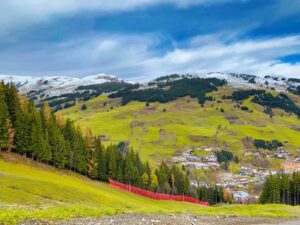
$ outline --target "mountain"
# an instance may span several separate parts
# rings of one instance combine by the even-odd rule
[[[290,91],[299,95],[300,93],[300,79],[292,78],[288,78],[276,75],[267,75],[263,77],[249,74],[228,73],[212,72],[213,73],[191,74],[182,75],[175,74],[159,77],[153,80],[146,82],[133,84],[132,82],[127,82],[112,75],[100,74],[82,77],[83,78],[63,76],[26,76],[0,75],[0,79],[7,83],[12,82],[19,88],[20,92],[35,102],[38,108],[46,102],[56,111],[68,108],[74,106],[79,101],[86,101],[103,94],[115,94],[116,97],[123,97],[123,103],[133,100],[146,100],[145,96],[153,95],[154,89],[162,91],[165,88],[170,87],[170,82],[180,83],[179,81],[183,79],[187,80],[196,79],[210,79],[215,78],[221,80],[225,80],[227,84],[235,88],[264,88],[281,92]],[[127,92],[131,92],[129,96],[120,96],[126,93],[118,93],[122,90],[127,90]],[[157,101],[157,96],[161,95],[160,91],[155,91],[156,98],[153,99]],[[166,99],[173,99],[174,97],[170,97],[168,93],[165,100],[160,101],[166,101]],[[134,91],[148,90],[150,91],[143,93]],[[186,90],[179,94],[183,96],[190,93],[185,94]],[[137,93],[141,96],[131,96]],[[202,97],[198,96],[199,102]],[[197,95],[195,91],[194,95]]]
[[[42,105],[47,101],[52,108],[56,111],[75,105],[76,101],[87,100],[91,98],[96,97],[107,92],[112,92],[118,90],[131,84],[111,75],[101,74],[86,76],[82,78],[62,76],[25,76],[0,75],[0,80],[2,80],[6,83],[14,83],[22,94],[34,101],[39,108]]]
[[[0,75],[0,80],[4,80],[6,82],[13,82],[24,94],[34,90],[42,93],[49,97],[74,92],[80,86],[84,86],[93,85],[111,82],[125,82],[125,81],[116,77],[116,76],[104,74],[97,74],[95,75],[85,76],[81,78],[68,76],[28,76],[6,75]],[[140,83],[142,87],[146,88],[150,84],[159,83],[179,79],[186,77],[214,78],[225,79],[230,84],[236,87],[249,87],[247,88],[264,87],[274,88],[277,90],[282,91],[286,90],[289,86],[294,85],[298,86],[300,81],[300,80],[276,75],[267,75],[263,77],[254,75],[234,73],[210,72],[212,73],[207,73],[187,75],[180,75],[176,74],[160,77],[145,83]]]
[[[88,82],[79,82],[77,78],[42,78],[30,81],[26,78],[14,80],[23,94],[33,99],[38,107],[46,102],[56,110],[60,110],[59,114],[50,114],[50,108],[45,106],[41,112],[34,110],[22,101],[20,120],[3,120],[5,134],[4,151],[13,151],[39,161],[33,161],[9,152],[0,153],[0,175],[3,187],[2,208],[0,215],[0,224],[13,224],[36,219],[62,219],[128,212],[174,213],[178,204],[173,202],[159,202],[116,190],[101,182],[93,181],[65,169],[70,169],[93,178],[103,180],[113,176],[120,181],[125,178],[125,171],[132,171],[129,184],[144,185],[144,162],[149,161],[149,167],[155,171],[160,190],[173,194],[179,191],[180,183],[188,190],[189,194],[204,198],[215,198],[205,190],[224,189],[229,201],[241,202],[239,196],[248,196],[246,200],[256,202],[263,188],[265,195],[265,203],[277,203],[272,196],[276,192],[278,197],[285,186],[277,183],[277,189],[272,188],[273,182],[268,182],[268,176],[283,171],[284,174],[276,177],[281,180],[300,168],[299,134],[300,130],[300,101],[298,79],[275,76],[257,77],[252,75],[238,74],[210,73],[208,74],[180,75],[176,74],[160,77],[146,83],[134,84],[117,79],[90,77]],[[222,214],[250,216],[286,216],[299,215],[299,209],[280,206],[252,204],[248,206],[230,206],[212,207],[207,210],[188,204],[179,203],[183,206],[178,212],[191,212],[216,215]],[[14,88],[8,85],[2,94],[2,111],[9,107],[9,118],[14,118],[16,110],[12,110],[16,101],[10,101],[17,93]],[[15,137],[17,147],[12,146],[11,127],[16,128]],[[288,183],[287,189],[292,190],[294,181]],[[14,79],[6,77],[6,83]],[[62,169],[50,167],[47,163]],[[139,208],[139,204],[144,204],[144,208]],[[65,90],[60,87],[73,87]],[[132,151],[130,158],[125,156]],[[93,145],[93,140],[97,140],[97,144]]]
[[[6,82],[11,82],[15,84],[23,93],[27,93],[34,90],[38,92],[42,93],[49,97],[74,92],[78,86],[86,85],[101,84],[107,82],[121,82],[122,80],[116,77],[111,75],[101,74],[86,76],[82,78],[75,77],[61,76],[27,76],[5,75],[0,75],[0,80],[4,80]]]
[[[232,73],[210,72],[212,73],[207,73],[187,75],[180,75],[176,74],[160,77],[147,83],[154,84],[169,81],[181,79],[184,77],[194,78],[192,77],[209,78],[214,78],[223,79],[227,81],[231,86],[238,88],[255,88],[262,87],[271,89],[275,89],[278,91],[285,91],[288,87],[292,86],[296,86],[300,85],[300,79],[291,78],[287,78],[282,76],[276,75],[272,75],[260,76],[248,74]]]
[[[139,152],[142,159],[149,160],[151,165],[157,165],[162,159],[170,163],[174,162],[188,170],[191,181],[196,183],[200,180],[206,184],[217,184],[227,188],[237,188],[252,192],[253,195],[258,195],[257,191],[264,182],[267,175],[282,169],[287,172],[300,169],[299,137],[300,133],[300,100],[298,79],[275,76],[258,77],[253,75],[226,73],[210,73],[204,74],[180,75],[176,74],[160,77],[146,83],[131,86],[106,95],[80,102],[74,106],[61,111],[62,116],[72,119],[82,127],[88,127],[92,129],[93,133],[101,137],[102,141],[106,146],[112,143],[120,143]]]

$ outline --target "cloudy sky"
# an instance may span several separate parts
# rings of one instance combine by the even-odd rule
[[[300,0],[115,0],[111,1],[105,0],[61,0],[57,1],[41,0],[0,0],[0,74],[35,75],[64,75],[81,76],[100,73],[113,74],[126,79],[150,78],[171,73],[238,72],[263,75],[270,74],[276,74],[300,77]]]

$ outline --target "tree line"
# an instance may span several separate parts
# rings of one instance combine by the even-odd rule
[[[277,149],[278,147],[282,147],[284,146],[283,143],[277,140],[268,141],[259,139],[254,139],[253,142],[254,146],[258,149],[259,148],[271,150]]]
[[[262,193],[260,197],[260,201],[262,204],[266,204],[270,203],[277,204],[282,203],[280,204],[296,205],[300,205],[300,173],[296,173],[290,174],[280,174],[268,176],[265,183],[263,187]]]
[[[99,137],[93,136],[90,129],[86,129],[84,132],[69,119],[65,120],[60,115],[55,115],[48,105],[44,104],[39,110],[35,108],[33,102],[19,96],[16,87],[10,83],[6,85],[0,81],[0,150],[13,151],[37,161],[51,165],[56,167],[73,171],[89,177],[89,178],[102,181],[114,180],[156,192],[172,194],[179,194],[192,196],[202,200],[207,199],[214,203],[223,199],[215,196],[220,195],[219,191],[214,191],[215,195],[208,190],[200,195],[198,195],[198,190],[191,186],[187,175],[175,165],[169,166],[163,161],[155,171],[151,169],[148,162],[143,162],[140,158],[139,154],[132,149],[128,150],[122,147],[122,144],[116,145],[103,146]]]
[[[27,97],[34,101],[38,100],[39,97],[44,98],[37,103],[37,107],[42,107],[47,101],[49,105],[55,112],[64,109],[74,106],[78,100],[87,101],[91,99],[99,96],[104,93],[109,93],[113,92],[127,88],[136,87],[136,85],[124,82],[105,82],[105,83],[89,85],[81,86],[77,87],[73,93],[67,93],[56,96],[47,97],[45,98],[44,94],[41,94],[42,91],[32,91],[28,92]]]
[[[194,98],[198,98],[200,104],[202,104],[209,98],[205,96],[206,93],[217,90],[217,87],[225,85],[227,81],[214,78],[192,78],[184,77],[183,79],[167,81],[163,83],[159,83],[158,87],[141,90],[137,90],[130,88],[121,90],[116,93],[111,94],[109,97],[114,98],[118,97],[122,97],[122,104],[124,105],[132,101],[153,102],[157,101],[161,103],[165,103],[170,101],[175,100],[180,97],[189,96]]]
[[[279,93],[279,94],[275,96],[270,93],[266,93],[266,91],[264,90],[251,89],[247,90],[238,90],[233,92],[231,98],[236,101],[241,101],[246,99],[250,97],[250,96],[254,96],[252,100],[251,101],[257,104],[261,105],[265,107],[265,113],[268,114],[272,117],[273,114],[272,109],[275,108],[279,108],[283,110],[288,113],[293,113],[300,117],[300,109],[290,97],[283,93]],[[292,93],[297,94],[298,89],[294,89],[290,88],[289,89]],[[224,96],[227,98],[229,97]]]
[[[252,98],[252,102],[259,104],[266,107],[274,108],[278,108],[282,109],[286,112],[289,113],[293,113],[297,115],[299,118],[300,114],[300,108],[295,104],[293,100],[289,98],[286,94],[282,93],[281,93],[276,96],[274,96],[270,93],[263,93],[259,95],[255,95],[253,99]]]
[[[265,93],[265,90],[251,89],[247,89],[245,90],[238,90],[233,92],[232,95],[232,99],[236,101],[241,101],[247,99],[251,96],[259,94]]]

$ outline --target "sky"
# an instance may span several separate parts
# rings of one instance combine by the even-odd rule
[[[300,0],[115,0],[111,1],[105,0],[61,0],[57,1],[41,0],[0,0],[0,74],[29,75],[35,76],[50,75],[82,76],[103,73],[112,74],[124,79],[148,79],[168,74],[179,73],[233,72],[261,75],[275,74],[293,77],[300,77]]]

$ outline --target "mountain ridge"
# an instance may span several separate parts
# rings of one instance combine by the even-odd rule
[[[295,85],[295,82],[291,82],[290,80],[293,80],[292,76],[288,77],[283,76],[279,75],[269,75],[261,76],[249,74],[239,73],[208,72],[208,73],[180,74],[174,74],[163,76],[158,77],[145,82],[135,82],[128,80],[124,80],[114,75],[110,75],[105,73],[99,73],[99,74],[83,76],[82,78],[70,76],[30,76],[10,75],[0,74],[0,80],[4,80],[4,82],[13,82],[18,88],[26,93],[30,90],[37,89],[37,90],[46,89],[50,96],[61,93],[62,92],[57,90],[60,88],[65,88],[64,93],[72,92],[79,86],[85,85],[100,84],[106,82],[119,82],[138,83],[144,86],[154,82],[160,78],[174,76],[187,77],[214,78],[224,79],[228,81],[228,83],[236,87],[248,87],[252,88],[260,86],[274,88],[282,91],[286,89],[288,85],[292,84]]]

